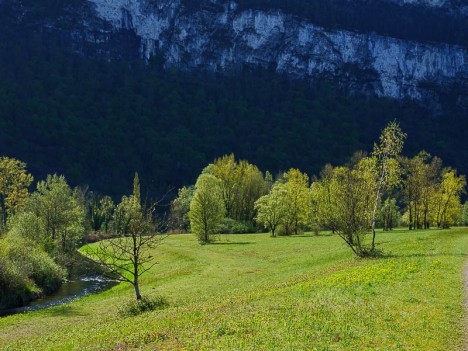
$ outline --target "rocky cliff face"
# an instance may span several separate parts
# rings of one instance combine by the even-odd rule
[[[165,58],[166,64],[187,68],[201,68],[213,71],[228,71],[245,64],[260,65],[274,68],[278,72],[296,78],[308,78],[325,77],[336,80],[355,89],[373,91],[378,95],[401,99],[407,97],[422,99],[427,95],[425,83],[447,84],[458,81],[466,85],[467,71],[467,50],[463,47],[444,44],[432,44],[413,42],[371,34],[362,34],[341,30],[329,31],[303,19],[277,11],[264,12],[251,10],[237,11],[236,1],[220,0],[207,1],[195,10],[187,10],[179,0],[89,0],[94,4],[97,15],[112,25],[113,30],[127,29],[134,30],[140,41],[140,52],[143,57],[160,54]],[[443,0],[424,0],[432,6],[442,6],[447,2]],[[417,0],[402,0],[413,3]]]
[[[9,18],[20,28],[30,28],[35,26],[43,32],[59,34],[61,42],[69,42],[73,50],[83,55],[90,53],[125,59],[139,57],[147,59],[154,55],[161,57],[167,67],[174,66],[184,69],[200,69],[219,72],[234,71],[245,65],[262,66],[289,77],[312,80],[325,78],[352,90],[400,99],[407,97],[420,100],[437,100],[437,93],[433,91],[449,89],[451,85],[462,86],[457,92],[462,105],[468,101],[467,47],[438,42],[420,42],[376,34],[326,28],[315,25],[311,20],[277,10],[248,9],[246,0],[76,0],[63,4],[63,9],[49,11],[45,0],[0,0],[0,4],[10,4]],[[379,0],[383,2],[397,3],[402,6],[434,8],[455,13],[458,19],[468,18],[460,14],[466,5],[460,0]],[[4,22],[7,11],[0,10],[0,21]],[[39,13],[28,16],[38,9]]]

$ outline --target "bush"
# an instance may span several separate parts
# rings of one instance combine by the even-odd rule
[[[134,316],[147,312],[156,310],[160,310],[165,308],[169,305],[166,299],[159,295],[154,295],[150,296],[142,297],[141,300],[129,300],[122,305],[119,309],[118,313],[123,317]]]
[[[65,270],[58,266],[49,255],[31,241],[23,238],[16,233],[9,233],[0,240],[0,290],[3,292],[0,295],[0,308],[6,308],[24,304],[33,299],[41,295],[52,291],[59,287],[66,274]]]
[[[44,293],[48,293],[56,290],[60,285],[66,275],[66,271],[60,267],[55,263],[51,257],[44,252],[39,250],[34,250],[30,257],[33,269],[32,273],[30,277],[36,285],[40,287]]]
[[[254,226],[250,223],[242,221],[237,221],[233,219],[229,218],[224,218],[221,223],[219,227],[219,233],[222,234],[244,234],[256,232],[256,230]]]

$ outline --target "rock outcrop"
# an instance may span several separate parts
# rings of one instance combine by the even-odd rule
[[[467,82],[467,50],[463,47],[445,44],[432,44],[409,41],[373,34],[364,34],[341,30],[327,30],[304,19],[277,11],[244,10],[238,12],[236,2],[225,0],[212,0],[194,10],[186,9],[180,0],[88,0],[95,4],[96,15],[111,24],[113,30],[129,29],[134,31],[140,40],[140,54],[146,58],[158,54],[163,56],[167,65],[173,65],[185,68],[200,68],[215,71],[228,71],[245,64],[273,67],[278,72],[296,78],[308,78],[327,77],[363,90],[372,91],[377,95],[401,99],[407,97],[421,100],[426,94],[424,83],[447,84],[457,81]],[[442,6],[447,2],[443,0],[427,0],[431,6]],[[413,3],[417,0],[400,0]]]

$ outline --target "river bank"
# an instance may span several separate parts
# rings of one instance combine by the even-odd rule
[[[55,289],[51,289],[45,294],[30,294],[20,303],[0,309],[0,316],[4,316],[46,308],[63,304],[85,296],[98,293],[108,289],[118,284],[117,280],[106,278],[102,268],[94,262],[78,254],[73,259],[68,268],[68,278],[60,284],[55,287]]]

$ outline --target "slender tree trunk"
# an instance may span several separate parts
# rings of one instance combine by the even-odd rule
[[[208,224],[206,220],[204,222],[204,231],[203,235],[204,237],[203,242],[204,244],[208,243]]]
[[[350,245],[354,245],[354,239],[351,232],[350,232],[348,233],[347,234],[348,242]]]
[[[138,300],[142,300],[140,299],[142,298],[139,290],[139,283],[137,275],[134,280],[134,285],[133,283],[134,287],[137,301]]]
[[[413,219],[412,206],[410,201],[409,210],[409,230],[412,230],[413,228]]]
[[[274,237],[275,237],[275,235],[276,225],[272,224],[270,224],[271,236]]]
[[[428,229],[427,218],[427,209],[425,209],[424,212],[423,218],[425,219],[423,219],[424,223],[424,229]]]
[[[134,273],[133,271],[134,279],[134,286],[136,297],[137,300],[141,300],[141,295],[139,289],[139,272],[138,268],[140,263],[139,260],[139,254],[138,249],[137,236],[136,235],[132,235],[133,245],[133,263]]]
[[[353,236],[348,233],[345,233],[347,234],[340,232],[342,233],[341,235],[339,231],[338,234],[341,238],[343,238],[346,243],[352,250],[357,256],[361,257],[361,256],[355,248],[353,243],[348,241],[347,238],[351,237]]]
[[[141,296],[139,288],[139,282],[138,267],[139,266],[135,265],[134,274],[134,286],[136,297],[137,300],[141,300],[142,297]]]

